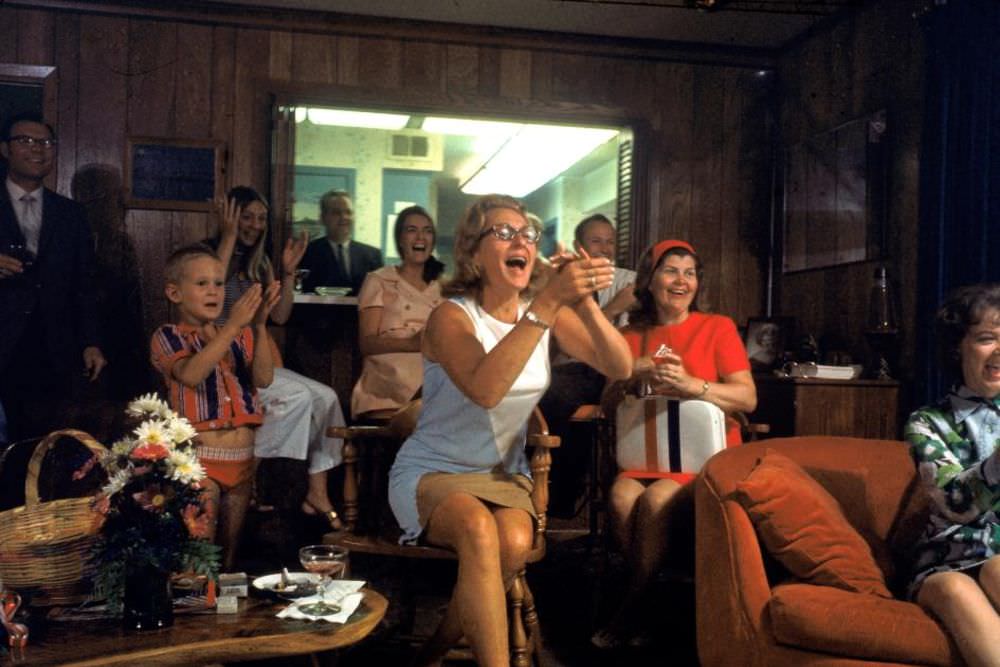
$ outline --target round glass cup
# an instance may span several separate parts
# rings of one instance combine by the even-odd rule
[[[311,270],[308,269],[296,269],[294,275],[294,292],[302,292],[303,282],[308,276]]]
[[[319,575],[319,582],[320,600],[298,607],[303,613],[314,616],[323,616],[337,613],[342,609],[338,601],[326,601],[326,591],[331,579],[342,579],[347,569],[349,552],[345,548],[333,545],[311,545],[302,547],[299,551],[300,562],[305,570],[311,573]]]

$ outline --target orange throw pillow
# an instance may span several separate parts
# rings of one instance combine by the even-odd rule
[[[747,511],[765,548],[800,581],[889,598],[893,597],[886,587],[883,574],[874,559],[869,545],[847,521],[837,500],[796,463],[778,452],[768,449],[748,476],[738,484],[732,495]]]
[[[962,664],[957,649],[938,624],[921,608],[914,603],[885,599],[845,591],[830,587],[805,584],[785,584],[774,587],[768,607],[775,638],[782,644],[849,657],[897,663],[945,666]]]

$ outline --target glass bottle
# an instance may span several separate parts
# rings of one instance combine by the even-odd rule
[[[885,266],[879,266],[874,273],[869,305],[868,319],[866,324],[865,335],[873,352],[870,375],[881,380],[892,379],[892,364],[890,358],[897,346],[896,342],[899,332],[893,293],[888,280]]]

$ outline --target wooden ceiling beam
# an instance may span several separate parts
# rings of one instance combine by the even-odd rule
[[[606,57],[721,65],[757,69],[774,68],[779,52],[774,49],[723,46],[707,44],[554,32],[355,15],[294,9],[279,9],[256,6],[186,0],[175,2],[148,0],[140,5],[124,1],[106,0],[96,2],[79,0],[6,0],[4,6],[118,16],[264,29],[279,29],[299,32],[430,41],[453,44],[527,49],[541,51],[592,55],[598,53]]]

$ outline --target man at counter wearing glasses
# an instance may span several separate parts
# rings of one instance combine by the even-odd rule
[[[377,248],[352,240],[354,216],[351,199],[347,192],[332,190],[322,196],[320,202],[320,218],[327,231],[327,237],[311,241],[298,268],[310,270],[303,282],[303,290],[312,291],[318,286],[349,286],[353,295],[358,292],[368,272],[376,270],[383,266],[382,254]]]
[[[94,266],[92,237],[82,207],[44,187],[43,181],[54,168],[57,144],[54,130],[36,113],[20,113],[9,118],[0,129],[0,154],[6,162],[6,180],[0,191],[0,399],[6,411],[10,441],[36,436],[67,425],[61,422],[60,400],[67,399],[81,374],[95,381],[107,363],[99,345],[92,275]]]

